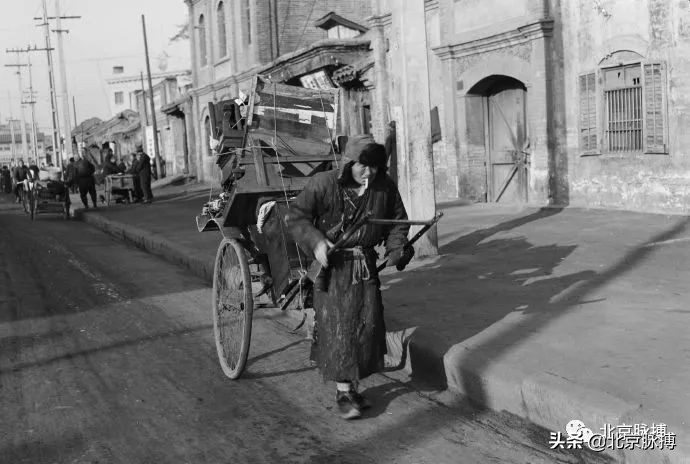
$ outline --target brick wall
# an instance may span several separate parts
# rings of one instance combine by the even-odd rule
[[[279,9],[278,18],[279,26],[280,50],[281,54],[289,53],[306,46],[313,42],[327,37],[327,33],[322,29],[312,26],[315,21],[332,11],[344,17],[361,25],[366,26],[365,18],[370,15],[371,8],[369,0],[294,0],[290,2],[279,1]]]

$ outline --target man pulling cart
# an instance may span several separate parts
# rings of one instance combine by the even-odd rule
[[[338,90],[308,89],[267,82],[258,77],[247,104],[227,101],[210,105],[212,145],[217,147],[223,190],[217,198],[205,204],[196,220],[199,231],[219,230],[223,237],[218,249],[214,270],[212,311],[217,352],[223,372],[231,379],[239,379],[245,367],[250,345],[253,310],[260,305],[302,312],[304,321],[308,310],[314,309],[315,321],[312,354],[325,381],[336,381],[336,401],[342,418],[358,418],[368,402],[357,390],[359,380],[383,369],[386,350],[385,326],[375,246],[384,243],[389,264],[402,271],[415,254],[411,244],[438,221],[440,214],[430,221],[409,221],[396,185],[387,174],[387,158],[384,147],[368,136],[351,136],[342,155],[332,141],[337,122]],[[406,237],[412,224],[425,226],[411,241]]]

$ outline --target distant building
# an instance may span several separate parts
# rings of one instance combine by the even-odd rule
[[[29,152],[27,156],[23,157],[22,146],[21,127],[21,123],[15,123],[12,128],[14,132],[14,143],[12,140],[12,131],[9,124],[0,125],[0,166],[5,165],[9,165],[13,159],[23,159],[26,161],[34,157],[34,153],[32,141],[31,127],[27,124],[25,128],[27,144]],[[38,144],[37,142],[38,163],[45,162],[45,144],[46,138],[43,132],[37,132]]]
[[[180,75],[165,77],[153,86],[153,97],[160,155],[165,165],[165,173],[169,175],[189,172],[189,154],[186,144],[186,128],[184,123],[179,124],[176,118],[165,112],[166,107],[180,100],[191,86],[191,73],[189,72]],[[148,87],[145,92],[140,89],[133,92],[133,99],[135,103],[135,109],[139,114],[143,125],[150,127],[149,131],[152,135],[153,117],[151,113],[151,108]],[[152,136],[145,138],[145,151],[150,155],[155,154]]]
[[[142,90],[142,75],[124,75],[124,66],[113,66],[113,76],[107,79],[109,107],[112,117],[125,110],[136,110],[136,106],[135,93]],[[159,83],[164,79],[187,75],[190,71],[173,71],[151,74],[153,86]],[[148,90],[148,81],[146,75],[144,75],[143,86]]]

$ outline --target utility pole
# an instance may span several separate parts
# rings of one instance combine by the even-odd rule
[[[145,117],[145,124],[142,128],[142,143],[146,141],[146,131],[149,124],[147,104],[146,96],[146,92],[144,84],[144,79],[143,72],[140,73],[141,77],[142,103]]]
[[[150,67],[146,30],[145,18],[142,14],[142,23],[144,40],[147,70],[149,90],[150,95],[149,96],[151,108],[151,116],[153,128],[153,134],[156,166],[159,179],[163,178],[163,172],[161,166],[160,154],[159,150],[157,126],[154,100],[153,95],[152,81]]]
[[[34,155],[34,158],[38,159],[38,145],[37,132],[35,112],[35,108],[36,102],[34,93],[33,88],[32,71],[32,67],[31,63],[30,54],[27,54],[28,67],[29,73],[29,93],[30,98],[28,102],[31,106],[31,113],[32,143]]]
[[[11,111],[10,112],[10,117],[7,121],[10,129],[11,139],[11,146],[10,144],[11,152],[11,156],[13,164],[16,165],[17,163],[15,140],[14,125],[15,120],[12,118]]]
[[[22,147],[22,158],[26,163],[28,160],[28,154],[29,152],[27,144],[25,115],[24,112],[24,107],[22,103],[23,88],[22,84],[21,69],[23,67],[29,67],[30,70],[30,64],[20,64],[19,63],[12,65],[4,65],[7,67],[16,67],[17,69],[18,82],[19,86],[20,107],[20,111],[22,127],[21,133]],[[19,53],[19,51],[11,50],[7,50],[7,53]]]
[[[57,108],[57,98],[55,90],[55,83],[54,70],[52,56],[52,50],[50,36],[50,25],[48,20],[46,0],[42,0],[43,14],[42,21],[44,22],[38,26],[45,26],[45,50],[47,54],[51,105],[51,116],[53,147],[53,152],[56,162],[56,166],[62,168],[62,154],[61,150],[59,120]],[[38,50],[35,46],[32,51]]]
[[[142,95],[142,99],[145,116],[145,122],[148,127],[149,122],[148,117],[148,112],[146,102],[146,93],[145,89],[144,82],[143,72],[141,72],[141,77]]]
[[[65,143],[67,153],[65,158],[71,157],[73,153],[72,142],[70,114],[70,105],[68,93],[68,88],[63,41],[63,34],[70,31],[66,29],[62,29],[61,19],[77,19],[81,16],[61,16],[60,5],[60,0],[55,0],[55,15],[57,29],[53,30],[57,35],[57,46],[60,72],[61,88],[63,111],[63,125],[65,133]],[[43,18],[47,21],[48,18]]]

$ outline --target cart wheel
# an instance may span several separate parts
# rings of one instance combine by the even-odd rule
[[[231,379],[238,379],[245,366],[249,350],[251,336],[253,309],[252,284],[246,251],[236,239],[223,239],[217,253],[214,271],[212,312],[213,310],[214,333],[218,355],[223,372]]]
[[[35,218],[38,200],[36,193],[32,190],[29,190],[28,196],[29,208],[30,217],[33,222]]]
[[[24,213],[28,214],[30,210],[29,205],[28,191],[22,190],[21,197],[22,205],[24,212]]]

